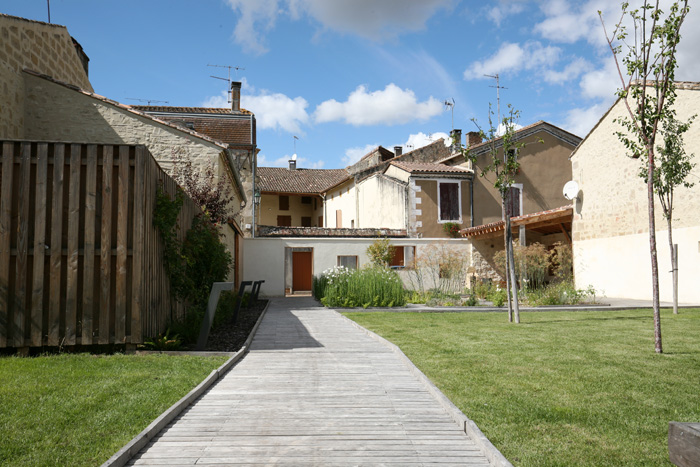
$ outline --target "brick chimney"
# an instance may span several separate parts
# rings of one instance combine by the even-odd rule
[[[232,112],[240,112],[240,106],[241,90],[242,82],[232,81],[231,84],[231,96]]]
[[[402,146],[394,146],[394,149],[395,157],[401,156],[402,154]]]
[[[467,133],[467,146],[470,147],[481,143],[482,139],[479,133],[479,132],[472,131]]]

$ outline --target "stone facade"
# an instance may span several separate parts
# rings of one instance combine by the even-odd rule
[[[24,117],[24,79],[22,70],[27,68],[92,92],[92,87],[70,34],[64,26],[44,23],[0,14],[0,88],[3,97],[0,103],[0,137],[17,139],[21,138],[25,124]]]
[[[580,189],[576,202],[572,229],[574,246],[574,267],[577,287],[592,285],[609,296],[642,299],[651,299],[651,274],[648,231],[649,222],[645,181],[638,176],[641,160],[630,158],[614,132],[623,130],[614,120],[628,115],[623,101],[617,101],[605,115],[572,155],[573,179],[578,182]],[[675,241],[679,246],[679,301],[700,303],[700,290],[697,286],[697,279],[700,275],[700,208],[700,164],[697,164],[688,179],[696,184],[692,189],[677,188],[674,195],[673,225]],[[671,300],[670,275],[670,257],[666,226],[658,200],[656,211],[657,246],[662,300]],[[686,120],[700,110],[700,83],[679,83],[675,109],[679,119]],[[684,137],[686,152],[695,154],[695,161],[699,163],[700,127],[696,121]]]

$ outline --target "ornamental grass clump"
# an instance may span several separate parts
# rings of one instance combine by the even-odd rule
[[[352,270],[339,266],[324,271],[321,276],[314,278],[314,295],[327,307],[389,307],[405,305],[405,297],[402,282],[397,273],[386,268],[372,267],[356,270]]]

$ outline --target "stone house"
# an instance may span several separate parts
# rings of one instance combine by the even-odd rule
[[[563,185],[573,177],[569,156],[582,139],[543,120],[519,129],[515,132],[515,139],[524,144],[516,155],[521,167],[509,192],[507,202],[513,215],[511,220],[515,238],[522,245],[540,243],[550,248],[557,242],[571,244],[571,223],[572,209],[562,193]],[[466,161],[461,154],[454,154],[440,161],[444,164],[461,166],[473,170],[474,174],[469,188],[472,201],[470,208],[470,225],[460,231],[463,237],[469,239],[471,264],[470,271],[476,278],[502,280],[495,269],[494,254],[504,248],[503,241],[504,222],[500,194],[495,187],[492,173],[481,177],[483,169],[491,163],[491,149],[496,148],[502,158],[502,141],[500,137],[492,141],[482,141],[476,132],[467,134],[467,146],[472,156],[476,158],[475,162]]]
[[[651,300],[652,295],[647,192],[646,182],[638,176],[641,161],[630,157],[615,133],[623,128],[614,120],[628,115],[624,102],[618,100],[603,116],[571,156],[573,178],[578,184],[580,191],[575,201],[572,230],[576,287],[583,288],[591,285],[609,297]],[[684,137],[687,154],[694,154],[695,165],[688,179],[696,185],[690,189],[680,187],[674,192],[673,237],[679,252],[679,303],[700,303],[700,293],[696,280],[700,275],[700,221],[697,215],[700,211],[700,162],[697,149],[700,145],[700,127],[696,120]],[[672,283],[670,253],[666,223],[660,205],[656,199],[655,214],[661,301],[672,301]],[[696,114],[700,108],[700,82],[678,82],[675,108],[679,120],[683,121]]]

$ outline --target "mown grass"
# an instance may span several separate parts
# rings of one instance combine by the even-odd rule
[[[521,312],[521,325],[509,324],[504,313],[347,313],[348,317],[395,343],[469,418],[473,419],[495,446],[516,466],[570,466],[668,465],[667,434],[669,421],[700,421],[700,309],[683,309],[677,316],[664,309],[662,316],[663,354],[655,354],[651,310],[588,312]]]
[[[153,355],[145,356],[65,354],[32,358],[0,357],[0,465],[20,465],[24,466],[45,465],[99,465],[108,459],[170,406],[198,384],[213,370],[226,361],[225,357],[200,357]]]

